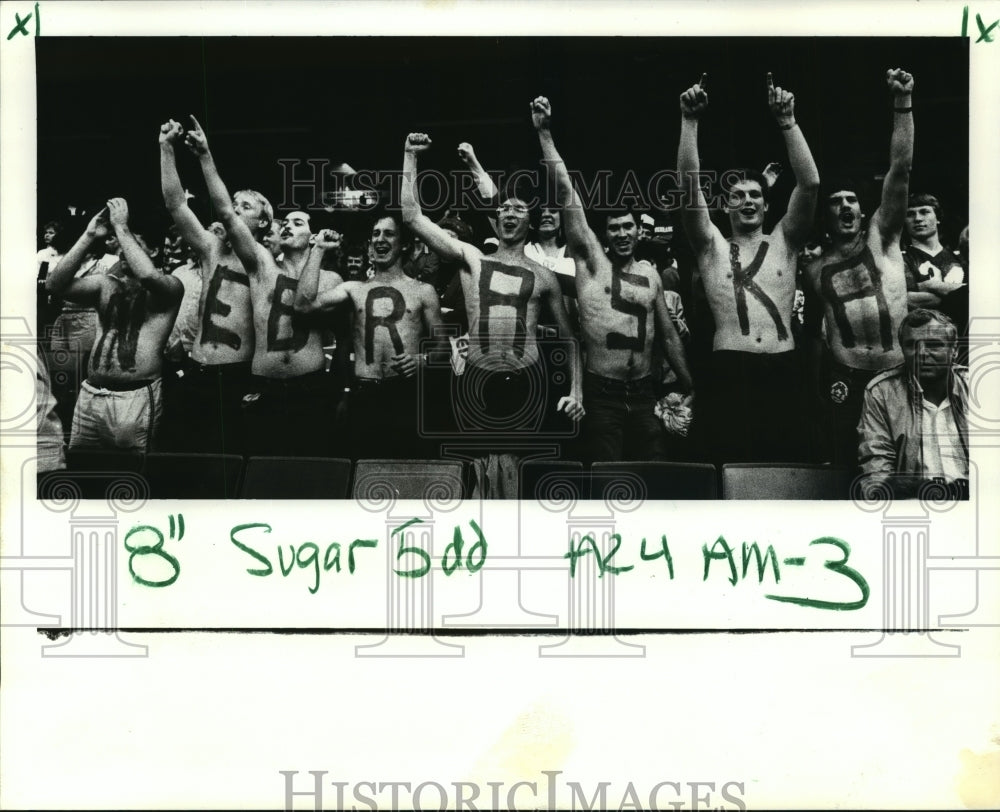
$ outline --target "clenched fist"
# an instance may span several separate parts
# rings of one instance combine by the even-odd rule
[[[551,118],[551,105],[548,99],[542,95],[534,99],[530,106],[531,110],[533,124],[536,130],[546,130],[550,128]]]
[[[329,229],[321,229],[313,238],[314,245],[321,250],[325,251],[339,248],[342,241],[342,237],[339,232]]]
[[[159,144],[172,144],[183,135],[183,129],[179,123],[172,119],[160,126]]]
[[[912,93],[914,85],[914,80],[913,75],[899,68],[888,70],[886,77],[889,88],[897,95],[907,95]]]
[[[405,144],[405,151],[416,154],[426,150],[431,146],[431,138],[425,133],[410,133],[407,137]]]

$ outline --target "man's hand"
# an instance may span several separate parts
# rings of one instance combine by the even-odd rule
[[[548,99],[542,95],[534,99],[530,106],[533,124],[536,130],[549,130],[551,122],[551,105]]]
[[[557,405],[557,412],[564,411],[570,419],[577,423],[585,414],[585,410],[582,403],[581,398],[572,395],[560,398]]]
[[[888,86],[896,96],[906,96],[911,95],[914,87],[914,80],[913,75],[899,68],[888,70],[886,77]]]
[[[108,221],[109,209],[106,207],[100,210],[89,222],[86,231],[87,236],[93,239],[105,238],[110,232]]]
[[[113,198],[107,202],[107,208],[111,225],[117,230],[127,226],[129,213],[126,201],[122,198]]]
[[[171,119],[160,126],[159,142],[161,145],[166,144],[173,145],[175,141],[183,136],[183,129],[177,121]]]
[[[313,238],[313,244],[319,249],[323,251],[327,251],[340,248],[342,241],[342,237],[340,233],[331,229],[321,229]]]
[[[779,124],[784,126],[794,124],[794,94],[774,85],[772,73],[767,72],[768,106]]]
[[[706,86],[707,74],[703,73],[698,83],[684,91],[680,96],[680,108],[683,117],[689,119],[697,119],[707,109],[708,103],[708,97],[705,88]]]
[[[194,155],[199,157],[208,153],[209,149],[206,135],[200,124],[194,116],[190,115],[193,126],[189,129],[184,139],[186,145]]]
[[[779,162],[769,162],[762,172],[768,183],[769,187],[773,187],[777,180],[783,168]]]
[[[426,133],[410,133],[407,137],[404,147],[406,152],[416,154],[427,150],[431,145],[431,139]]]
[[[391,362],[391,367],[400,375],[408,378],[413,376],[416,372],[419,364],[417,358],[407,353],[401,353],[392,357]]]
[[[465,165],[471,168],[477,167],[479,163],[476,156],[472,145],[467,142],[463,142],[458,145],[458,156]]]

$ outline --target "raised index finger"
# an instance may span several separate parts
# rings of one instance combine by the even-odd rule
[[[698,83],[699,87],[703,90],[707,89],[706,88],[707,73],[703,73]]]
[[[196,130],[201,131],[202,129],[201,125],[193,114],[188,114],[192,121]]]
[[[775,97],[775,90],[772,73],[768,72],[766,77],[767,81],[768,95],[770,101],[773,101]]]

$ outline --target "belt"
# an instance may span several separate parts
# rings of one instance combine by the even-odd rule
[[[198,363],[188,356],[182,365],[182,368],[185,374],[198,375],[224,375],[234,373],[248,373],[250,369],[250,361],[236,362],[223,364],[209,365]]]
[[[351,382],[351,387],[360,389],[371,388],[371,389],[405,385],[415,383],[415,377],[411,378],[399,375],[382,378],[376,378],[356,377]]]
[[[637,391],[653,385],[653,377],[649,375],[636,379],[630,380],[611,379],[586,370],[584,376],[584,381],[592,384],[596,384],[610,390],[615,390],[624,392]]]
[[[160,379],[147,379],[136,381],[132,380],[126,381],[110,381],[102,383],[97,383],[87,378],[87,383],[94,388],[117,392],[134,391],[151,385]]]
[[[269,378],[256,375],[252,376],[252,386],[266,390],[284,390],[324,385],[333,379],[323,369],[287,378]]]

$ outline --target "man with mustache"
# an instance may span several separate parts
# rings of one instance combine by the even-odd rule
[[[820,394],[824,406],[823,423],[833,444],[829,453],[834,464],[854,468],[857,464],[857,428],[867,384],[881,371],[899,364],[904,360],[896,333],[908,310],[905,265],[899,242],[905,220],[914,143],[914,127],[912,109],[913,76],[900,68],[887,71],[886,81],[894,100],[893,127],[890,146],[890,166],[883,182],[880,205],[865,230],[857,188],[847,181],[831,184],[825,199],[825,218],[830,241],[819,257],[806,258],[802,273],[821,302],[825,335]],[[807,319],[811,319],[813,332],[818,332],[818,317],[814,321],[807,306]]]
[[[323,292],[319,292],[319,263],[310,259],[299,282],[294,303],[296,312],[303,313],[332,310],[342,303],[349,303],[353,316],[354,377],[351,383],[348,410],[355,457],[421,459],[428,455],[418,437],[418,408],[417,369],[427,360],[421,348],[421,339],[440,334],[441,317],[437,294],[431,285],[410,277],[404,272],[403,263],[409,241],[398,216],[382,216],[375,221],[371,234],[371,251],[374,258],[374,276],[370,280],[345,282]],[[336,245],[331,231],[323,230],[317,236],[314,252],[327,251]]]
[[[334,394],[330,376],[326,375],[326,362],[319,325],[294,311],[293,303],[300,276],[309,257],[313,237],[308,213],[294,210],[284,217],[278,239],[281,259],[279,264],[271,250],[257,239],[262,235],[254,232],[235,207],[240,198],[230,196],[216,166],[204,132],[193,116],[194,128],[187,133],[187,143],[199,159],[213,205],[220,216],[234,250],[248,275],[254,331],[254,343],[249,390],[243,399],[247,454],[310,456],[328,454]],[[320,289],[331,288],[342,281],[334,272],[321,272]]]
[[[532,101],[531,112],[545,162],[555,173],[557,196],[562,207],[564,231],[576,268],[576,288],[585,356],[583,394],[587,409],[583,430],[584,455],[590,461],[644,460],[661,458],[665,455],[664,430],[654,412],[655,400],[652,352],[657,336],[690,401],[692,386],[681,343],[667,311],[661,280],[652,265],[636,262],[633,255],[638,236],[638,224],[633,213],[613,211],[605,215],[608,255],[591,229],[562,158],[556,149],[551,131],[551,105],[544,96]]]
[[[799,367],[790,323],[796,287],[797,255],[808,238],[819,186],[819,174],[804,137],[794,118],[794,94],[775,86],[767,74],[768,104],[782,132],[796,183],[783,218],[769,234],[763,231],[771,188],[763,174],[753,170],[740,170],[729,185],[725,208],[733,234],[728,240],[712,222],[703,191],[696,187],[693,201],[687,191],[681,197],[681,214],[715,323],[715,333],[700,417],[696,410],[695,418],[712,462],[796,461],[804,458]],[[704,76],[680,96],[681,128],[677,168],[686,177],[695,179],[700,168],[697,140],[699,119],[709,105]]]

